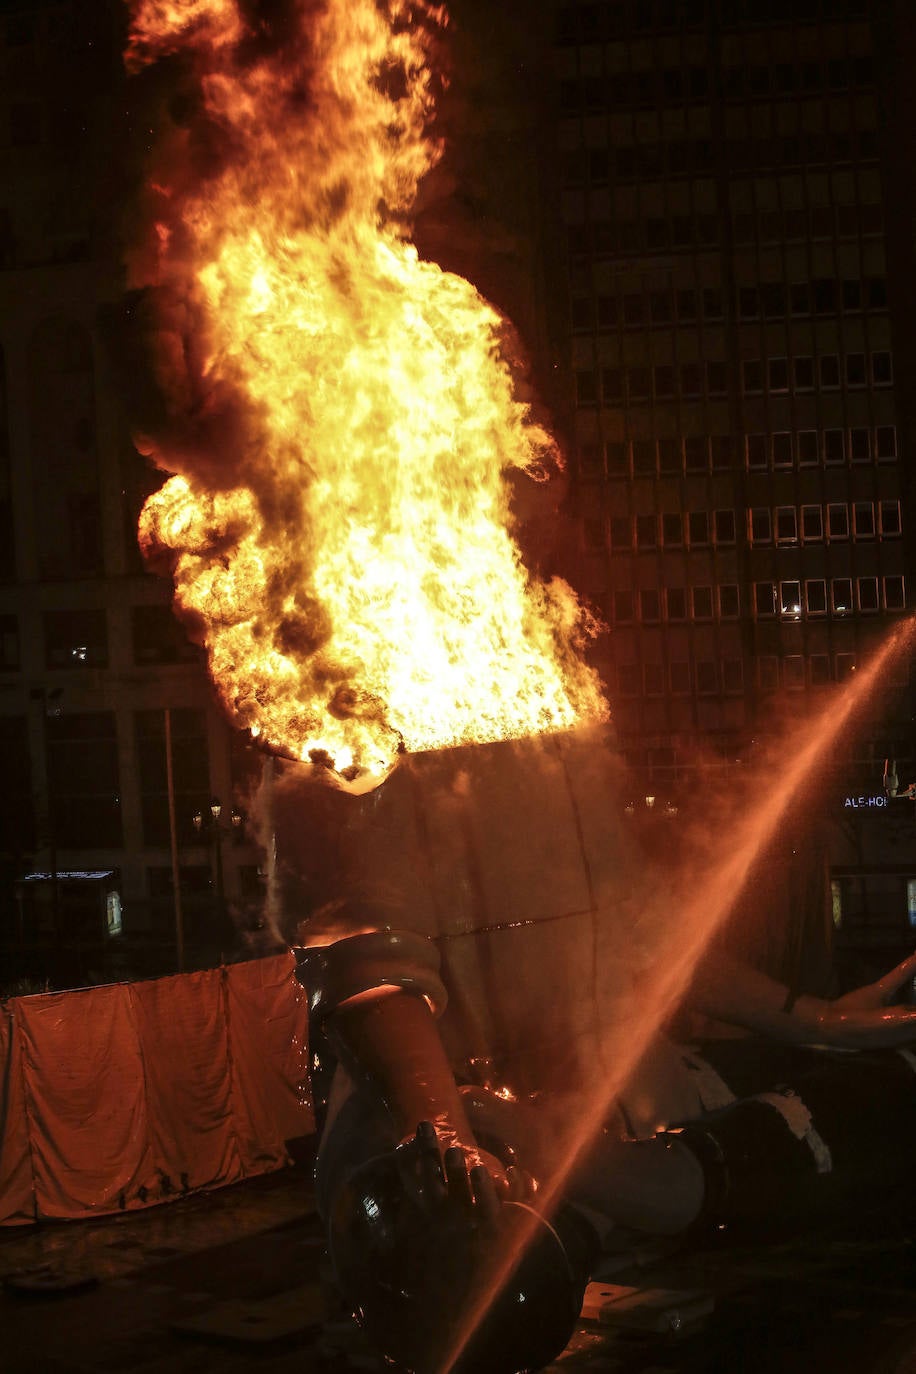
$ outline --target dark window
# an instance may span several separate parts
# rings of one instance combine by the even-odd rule
[[[686,470],[692,472],[707,472],[709,460],[708,437],[704,435],[690,435],[685,440],[685,450]]]
[[[654,622],[660,620],[660,596],[657,589],[641,589],[639,593],[640,609],[640,617],[643,621]]]
[[[692,590],[692,609],[694,618],[704,620],[713,619],[713,590],[711,586],[694,586]]]
[[[687,289],[677,291],[677,308],[678,318],[682,321],[694,321],[697,317],[697,304],[695,291]]]
[[[618,318],[618,307],[616,295],[599,295],[597,303],[598,307],[598,327],[603,330],[612,329],[616,326]]]
[[[707,388],[710,395],[724,395],[727,390],[727,368],[725,363],[721,361],[710,361],[706,365]]]
[[[682,460],[681,444],[679,439],[663,438],[658,441],[658,449],[660,469],[662,473],[676,473],[681,470]]]
[[[866,293],[866,304],[869,309],[885,309],[888,303],[886,279],[882,277],[867,278],[865,285]]]
[[[794,389],[801,391],[814,389],[814,368],[813,359],[809,356],[800,356],[793,360]]]
[[[16,615],[10,614],[0,614],[0,670],[9,671],[19,670],[20,665],[20,643],[18,619]]]
[[[691,683],[690,664],[686,661],[672,661],[669,668],[671,688],[672,693],[678,695],[688,695],[691,690]]]
[[[820,505],[804,505],[802,509],[802,538],[807,541],[816,541],[823,539],[823,530],[822,511]]]
[[[876,386],[890,385],[893,380],[892,358],[890,352],[882,351],[873,353],[871,358],[872,368],[872,380]]]
[[[856,656],[852,653],[837,653],[835,658],[836,670],[836,680],[841,683],[849,680],[856,667]]]
[[[644,322],[645,314],[644,299],[641,293],[626,293],[623,297],[623,320],[628,325],[638,325]]]
[[[632,446],[634,472],[638,475],[654,475],[656,471],[656,457],[655,444],[653,440],[634,440]]]
[[[588,369],[577,369],[575,373],[576,393],[577,404],[581,406],[595,404],[597,403],[597,380],[594,370]]]
[[[204,712],[190,709],[172,709],[170,717],[171,729],[174,805],[178,843],[184,846],[199,844],[201,840],[193,825],[193,816],[197,811],[209,817],[210,787],[206,720]],[[164,709],[135,711],[136,748],[144,843],[148,846],[167,847],[170,842],[165,721]]]
[[[879,611],[878,582],[877,577],[858,577],[857,582],[858,602],[860,611],[868,613]]]
[[[752,469],[763,469],[767,467],[767,436],[763,434],[746,435],[747,466]]]
[[[750,531],[752,543],[766,543],[771,541],[771,517],[769,507],[753,508],[750,513]]]
[[[49,798],[55,843],[59,849],[119,848],[122,844],[118,751],[114,713],[105,711],[52,715],[46,717]]]
[[[634,614],[634,600],[632,590],[620,589],[613,593],[613,611],[615,621],[619,623],[627,623],[633,620]]]
[[[720,584],[718,588],[719,610],[720,617],[724,619],[733,619],[739,616],[739,589],[737,584]]]
[[[763,370],[761,361],[756,359],[742,361],[742,374],[743,388],[746,393],[759,393],[763,387]]]
[[[636,530],[637,546],[643,549],[655,547],[657,542],[657,519],[655,515],[644,514],[636,516]]]
[[[890,499],[880,501],[880,524],[882,537],[898,536],[902,533],[900,501]]]
[[[742,318],[756,318],[760,313],[760,301],[757,287],[748,286],[739,288],[738,297],[738,303],[739,313]]]
[[[797,690],[805,687],[805,660],[801,654],[787,655],[783,660],[783,680],[786,688]]]
[[[714,661],[700,660],[696,664],[696,687],[699,694],[708,695],[715,694],[718,690],[718,678],[717,665]]]
[[[707,511],[693,511],[688,514],[688,529],[689,541],[691,545],[706,545],[709,541],[709,517]]]
[[[773,655],[762,655],[757,662],[757,669],[758,685],[763,692],[774,692],[778,687],[778,659]]]
[[[842,464],[845,459],[845,440],[844,431],[840,429],[825,430],[823,435],[824,443],[824,460],[826,464]]]
[[[851,353],[846,355],[846,377],[847,385],[851,387],[860,387],[865,385],[866,377],[865,355],[861,353]]]
[[[675,393],[675,371],[672,365],[660,365],[653,368],[655,394],[657,398],[671,398]]]
[[[583,523],[583,533],[585,546],[593,550],[603,549],[605,545],[605,535],[604,522],[599,518],[584,518]]]
[[[604,471],[604,465],[601,447],[597,442],[584,442],[579,444],[579,469],[583,476],[592,478],[602,476]]]
[[[809,466],[816,465],[818,461],[818,436],[816,430],[805,430],[798,433],[796,437],[797,454],[799,466]]]
[[[594,326],[594,300],[589,297],[581,297],[572,299],[571,306],[571,324],[574,332],[590,331]]]
[[[787,432],[777,432],[772,437],[772,445],[773,465],[777,468],[791,467],[793,459],[791,434]]]
[[[0,792],[0,847],[5,861],[16,862],[35,847],[36,840],[28,723],[25,715],[0,715],[0,750],[3,760],[3,788]]]
[[[830,682],[830,660],[828,654],[812,654],[809,659],[810,682],[812,686],[821,686]]]
[[[108,662],[107,624],[105,611],[101,609],[90,610],[48,611],[44,612],[45,657],[46,667],[81,669],[105,667]]]
[[[768,375],[769,389],[774,392],[782,392],[788,390],[788,362],[786,358],[779,357],[768,359]]]
[[[853,509],[855,538],[860,539],[870,539],[875,537],[875,517],[874,504],[870,502],[855,502]]]
[[[630,517],[625,516],[611,518],[610,523],[611,542],[614,549],[629,549],[632,545],[632,525]]]
[[[903,610],[906,604],[904,578],[897,575],[884,577],[884,597],[886,610]]]
[[[798,282],[790,285],[790,300],[791,312],[793,316],[807,316],[811,314],[811,297],[810,284],[806,282]]]
[[[833,503],[828,505],[828,538],[833,539],[847,539],[849,535],[849,525],[848,508],[845,504]]]
[[[10,142],[13,147],[24,148],[33,148],[41,144],[42,130],[42,109],[39,104],[18,102],[9,106],[9,116]]]
[[[857,279],[845,279],[842,284],[843,309],[848,312],[853,312],[861,309],[862,299],[861,282]]]
[[[681,364],[680,371],[680,382],[682,395],[689,397],[696,397],[701,394],[702,386],[702,381],[700,365],[696,363]]]
[[[666,609],[668,619],[672,621],[681,621],[686,619],[687,613],[687,605],[686,592],[684,588],[674,588],[668,587],[666,591]]]
[[[754,587],[755,611],[757,616],[771,616],[775,614],[776,604],[776,588],[774,582],[755,582]]]
[[[643,669],[645,696],[661,696],[664,692],[664,666],[660,663],[645,663]]]
[[[820,385],[824,388],[831,389],[838,387],[840,383],[839,358],[833,354],[824,354],[819,360]]]
[[[712,462],[714,469],[719,470],[732,468],[735,452],[735,447],[731,436],[726,434],[711,435]]]
[[[680,513],[665,513],[662,517],[662,535],[663,543],[667,546],[680,546],[683,541],[683,521]]]
[[[831,584],[832,608],[834,612],[842,614],[849,612],[852,608],[852,582],[850,578],[833,578]]]
[[[767,318],[780,318],[786,315],[786,289],[784,283],[768,283],[761,286],[760,293],[763,311]]]
[[[718,320],[723,317],[724,309],[723,293],[719,288],[703,288],[703,315],[708,320]]]
[[[827,610],[827,592],[825,580],[821,579],[807,580],[805,584],[806,604],[808,613],[812,615],[825,615]]]
[[[815,313],[820,315],[837,313],[837,283],[833,278],[817,279],[813,284],[814,305]]]
[[[138,664],[155,663],[159,664],[176,663],[200,660],[201,650],[189,641],[187,634],[168,605],[134,606],[131,611],[131,618],[134,662]],[[595,458],[600,458],[596,448]]]
[[[650,293],[649,299],[650,317],[653,323],[666,323],[670,321],[673,314],[672,297],[670,291],[655,291]]]
[[[622,696],[627,697],[638,696],[640,691],[640,670],[638,665],[634,663],[625,663],[617,665],[618,690]]]
[[[735,514],[733,510],[727,509],[716,510],[714,516],[715,538],[717,544],[730,544],[735,542],[736,534]]]
[[[602,384],[605,403],[615,403],[623,401],[623,371],[619,368],[604,368],[602,372]]]
[[[849,432],[849,453],[852,462],[869,462],[871,457],[870,448],[870,431],[864,427],[854,427]]]
[[[722,660],[722,673],[723,689],[726,693],[739,694],[743,691],[743,661],[739,658],[728,658]]]
[[[895,425],[886,425],[876,428],[876,455],[879,461],[886,461],[895,459],[897,455],[897,439]]]
[[[621,441],[607,441],[605,448],[608,473],[613,476],[629,476],[629,467],[626,444]]]
[[[781,506],[776,508],[776,539],[778,543],[795,542],[797,538],[797,524],[795,507],[789,506]]]

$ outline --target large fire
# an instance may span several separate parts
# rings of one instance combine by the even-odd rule
[[[467,281],[419,258],[406,223],[420,182],[441,151],[429,132],[435,83],[433,55],[445,14],[420,0],[306,0],[261,7],[238,0],[133,0],[128,65],[135,70],[167,57],[184,82],[185,97],[151,166],[148,190],[154,261],[134,262],[133,284],[158,288],[161,361],[174,423],[137,441],[171,477],[143,510],[139,535],[147,552],[170,555],[178,611],[206,642],[212,675],[233,718],[272,749],[329,763],[343,776],[381,777],[402,748],[413,751],[564,729],[607,713],[597,680],[580,653],[595,624],[563,581],[542,582],[527,574],[512,533],[509,476],[514,468],[536,479],[557,456],[554,442],[517,395],[500,316]]]

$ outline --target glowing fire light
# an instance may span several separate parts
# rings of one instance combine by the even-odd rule
[[[418,750],[553,731],[607,715],[597,678],[579,654],[595,623],[564,582],[530,579],[512,536],[508,474],[517,469],[537,481],[557,456],[554,442],[516,395],[500,317],[465,280],[419,258],[405,223],[420,180],[441,152],[426,130],[434,107],[431,53],[445,13],[424,1],[304,0],[274,28],[236,0],[133,0],[127,63],[132,70],[177,54],[192,85],[186,112],[155,155],[147,187],[153,259],[133,263],[133,285],[158,287],[161,375],[171,416],[162,431],[137,441],[171,477],[143,509],[139,537],[147,553],[169,556],[178,610],[207,645],[212,676],[233,718],[274,750],[331,764],[343,775],[383,776],[400,749]]]

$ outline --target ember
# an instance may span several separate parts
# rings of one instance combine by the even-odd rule
[[[440,155],[429,129],[435,99],[431,56],[446,14],[431,5],[342,0],[293,6],[280,31],[231,0],[176,4],[135,0],[128,58],[134,70],[178,52],[193,85],[180,108],[194,110],[187,126],[175,124],[155,155],[149,178],[150,257],[134,262],[133,285],[155,288],[159,333],[158,365],[171,417],[164,430],[138,441],[172,477],[144,508],[140,534],[147,553],[166,553],[175,577],[176,606],[206,644],[215,683],[234,719],[269,747],[298,759],[328,759],[339,776],[375,785],[398,753],[561,730],[608,714],[597,679],[578,653],[595,624],[566,583],[529,578],[512,535],[508,474],[515,469],[538,481],[557,460],[556,444],[517,397],[500,316],[467,281],[419,258],[406,225],[419,181]]]

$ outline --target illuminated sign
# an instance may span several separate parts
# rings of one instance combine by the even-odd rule
[[[880,794],[875,795],[854,797],[846,797],[844,804],[844,808],[858,809],[879,808],[885,808],[888,804],[888,798]]]

